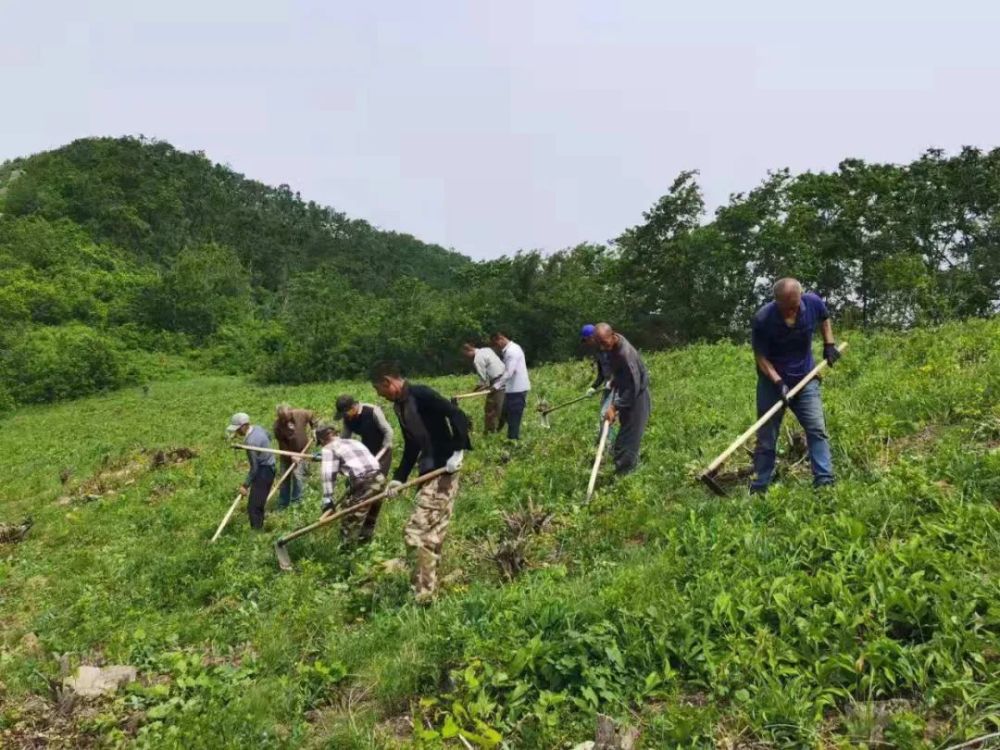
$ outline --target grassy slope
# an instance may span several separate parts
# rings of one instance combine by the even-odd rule
[[[343,389],[370,396],[368,386],[337,384],[265,389],[230,377],[171,382],[60,406],[24,410],[2,423],[0,450],[6,464],[0,520],[33,514],[37,523],[24,543],[0,550],[1,726],[15,738],[40,719],[36,695],[48,696],[45,678],[58,675],[57,655],[139,665],[151,685],[64,720],[76,743],[142,742],[152,747],[394,747],[406,714],[449,734],[457,724],[487,740],[492,725],[515,747],[553,748],[590,735],[595,708],[643,725],[645,747],[704,746],[726,742],[798,747],[871,738],[901,746],[938,746],[996,728],[1000,695],[1000,535],[995,501],[1000,489],[1000,406],[1000,321],[895,336],[857,337],[824,391],[840,483],[831,493],[813,494],[801,464],[764,499],[715,499],[691,481],[691,470],[722,448],[751,421],[753,370],[745,348],[709,345],[651,357],[655,409],[639,474],[604,488],[590,508],[579,507],[591,455],[596,403],[556,412],[550,433],[529,416],[526,439],[508,463],[500,441],[475,439],[445,555],[444,574],[456,574],[443,599],[427,610],[411,604],[404,574],[376,571],[378,562],[400,555],[407,502],[386,506],[376,544],[353,554],[340,553],[330,533],[292,544],[297,573],[279,574],[270,545],[278,533],[313,518],[318,508],[315,485],[304,509],[269,516],[267,535],[251,536],[242,515],[215,546],[207,542],[231,498],[244,466],[219,436],[229,414],[239,408],[263,416],[281,399],[327,411]],[[176,467],[137,473],[135,482],[97,501],[60,506],[60,469],[71,468],[70,488],[97,472],[105,455],[113,462],[142,448],[196,448],[199,458]],[[553,526],[525,544],[530,569],[512,583],[504,582],[489,555],[506,531],[501,514],[531,503],[555,514]],[[580,392],[591,369],[577,362],[534,372],[535,391],[554,402]],[[469,378],[432,381],[444,392],[457,392]],[[36,633],[41,653],[21,638]]]

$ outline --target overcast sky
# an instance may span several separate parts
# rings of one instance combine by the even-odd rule
[[[636,223],[682,169],[696,169],[711,207],[757,184],[770,168],[831,169],[845,156],[907,162],[927,147],[996,146],[1000,140],[1000,2],[885,0],[809,2],[566,0],[316,2],[177,0],[171,2],[0,0],[0,159],[38,152],[83,136],[142,134],[198,151],[266,184],[287,183],[304,196],[385,228],[403,230],[482,259],[533,247],[552,251],[584,241],[606,241]]]

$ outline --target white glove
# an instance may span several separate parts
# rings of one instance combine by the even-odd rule
[[[461,468],[463,460],[463,451],[460,450],[453,453],[447,461],[445,467],[446,471],[449,473],[455,473]]]
[[[400,491],[403,485],[403,483],[397,480],[391,480],[387,486],[386,491],[387,496],[391,498],[396,496]]]
[[[591,396],[595,395],[598,391],[593,387],[589,387],[586,392],[586,396],[590,397]]]

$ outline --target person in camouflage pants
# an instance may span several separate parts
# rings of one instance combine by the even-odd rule
[[[437,585],[437,568],[459,485],[458,473],[462,466],[464,451],[471,449],[468,419],[458,406],[427,386],[409,383],[394,363],[380,363],[373,369],[371,381],[379,395],[393,402],[393,408],[403,432],[404,446],[402,458],[387,489],[390,497],[397,495],[415,467],[422,476],[441,469],[447,472],[426,482],[419,491],[416,506],[405,528],[404,537],[415,558],[413,573],[413,586],[417,602],[423,604],[432,601]]]
[[[455,473],[442,476],[425,484],[418,494],[416,507],[406,525],[404,533],[405,542],[415,559],[413,570],[413,588],[418,598],[431,596],[437,587],[437,568],[446,534],[450,521],[459,485],[459,475]]]

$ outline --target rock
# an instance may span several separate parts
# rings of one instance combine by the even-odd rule
[[[573,747],[572,750],[593,750],[596,742],[592,741],[587,741]]]
[[[460,583],[465,579],[465,574],[463,570],[459,568],[444,576],[441,581],[442,585],[447,586],[452,586]]]
[[[63,683],[78,695],[84,697],[92,697],[115,693],[120,686],[135,681],[137,677],[137,667],[122,665],[114,665],[104,668],[86,665],[82,665],[78,668],[77,675],[73,678],[67,678]]]
[[[626,727],[618,729],[611,717],[598,713],[597,722],[596,740],[592,750],[633,750],[639,735],[638,729]]]

